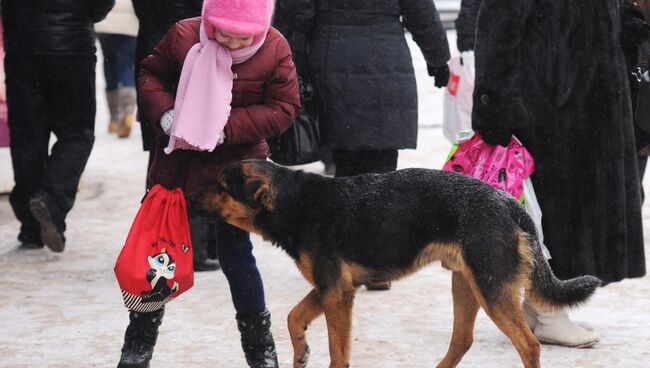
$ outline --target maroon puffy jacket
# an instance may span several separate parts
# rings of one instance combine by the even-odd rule
[[[138,79],[139,91],[138,96],[140,111],[152,123],[157,135],[156,152],[149,176],[149,185],[160,184],[168,188],[180,187],[188,194],[201,190],[216,183],[217,178],[227,164],[249,158],[265,159],[268,155],[268,146],[265,139],[279,135],[290,126],[300,107],[299,89],[295,67],[287,40],[273,27],[268,32],[265,42],[254,56],[245,62],[231,67],[234,75],[232,106],[231,114],[225,128],[226,141],[212,152],[184,150],[176,150],[167,156],[163,151],[169,140],[158,123],[164,112],[173,108],[176,90],[184,60],[191,47],[199,41],[200,18],[190,18],[173,25],[151,55],[143,60]]]

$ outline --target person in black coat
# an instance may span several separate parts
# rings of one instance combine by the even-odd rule
[[[200,16],[202,7],[203,0],[133,0],[133,6],[139,22],[139,28],[137,38],[135,62],[135,78],[137,79],[138,74],[142,60],[151,54],[154,48],[173,24],[183,19]],[[155,135],[149,123],[145,119],[140,113],[139,118],[142,132],[143,150],[150,152],[148,171],[152,161],[155,144]]]
[[[429,74],[434,77],[436,87],[446,86],[449,76],[448,60],[450,56],[446,33],[432,0],[287,0],[290,20],[285,21],[310,37],[309,71],[316,88],[322,144],[331,147],[336,168],[335,177],[394,171],[397,167],[398,149],[416,148],[418,121],[418,103],[414,71],[410,52],[405,37],[405,29],[409,31],[422,52],[427,63]],[[385,289],[390,285],[377,285],[376,288]]]
[[[75,200],[78,184],[94,143],[95,95],[95,37],[93,24],[103,19],[114,5],[114,0],[2,0],[0,4],[4,29],[5,63],[8,114],[15,185],[10,196],[10,202],[21,227],[18,237],[23,247],[30,248],[47,246],[56,253],[64,250],[65,219]],[[57,140],[49,154],[50,133],[55,133]]]
[[[628,278],[642,277],[646,273],[641,213],[640,188],[631,111],[630,95],[621,43],[621,27],[618,0],[483,0],[478,17],[475,48],[476,76],[472,121],[473,127],[490,144],[506,145],[512,134],[517,136],[535,159],[535,172],[532,179],[542,212],[544,241],[552,257],[549,261],[554,272],[562,280],[585,274],[598,276],[605,284]],[[571,336],[574,326],[558,324],[554,335]]]

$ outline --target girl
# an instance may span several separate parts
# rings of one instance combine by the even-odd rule
[[[273,0],[205,0],[201,17],[181,21],[172,26],[152,54],[143,61],[138,81],[142,112],[157,133],[157,147],[149,178],[149,185],[160,184],[168,188],[181,187],[187,195],[213,185],[224,167],[230,163],[249,158],[265,159],[268,154],[267,138],[280,135],[294,120],[300,105],[298,83],[288,44],[279,32],[270,27]],[[270,331],[270,315],[265,306],[262,281],[256,266],[248,233],[222,222],[217,225],[219,259],[230,286],[243,348],[248,365],[255,368],[278,367],[273,338]],[[164,309],[151,313],[130,313],[130,323],[127,329],[119,367],[149,367]]]

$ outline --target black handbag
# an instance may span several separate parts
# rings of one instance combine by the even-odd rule
[[[270,148],[270,159],[276,163],[287,166],[300,165],[311,163],[320,160],[319,152],[320,148],[319,122],[315,97],[315,90],[314,85],[301,77],[298,77],[302,107],[296,118],[290,127],[278,137],[272,138],[267,141]]]

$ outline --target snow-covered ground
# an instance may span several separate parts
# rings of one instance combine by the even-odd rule
[[[97,141],[84,175],[77,202],[68,219],[67,248],[63,254],[54,254],[46,250],[18,251],[18,223],[14,220],[6,195],[0,198],[0,367],[13,368],[53,367],[70,368],[115,366],[119,358],[123,335],[128,319],[112,269],[143,194],[146,162],[137,126],[131,139],[120,140],[106,133],[107,110],[102,93],[98,88]],[[387,292],[359,291],[354,311],[352,367],[420,368],[434,366],[445,354],[452,330],[452,305],[449,272],[435,264],[397,283]],[[222,272],[197,273],[194,288],[169,305],[151,367],[244,367],[228,286]],[[542,366],[547,367],[650,367],[650,284],[647,278],[620,282],[599,290],[589,305],[571,313],[575,319],[588,321],[602,333],[602,342],[594,348],[581,350],[544,345],[542,349]],[[268,306],[273,316],[273,330],[282,367],[291,367],[291,346],[285,323],[287,312],[309,291],[309,287],[287,255],[254,236],[255,252],[264,280]],[[414,52],[420,95],[420,128],[418,149],[400,152],[399,167],[440,168],[450,147],[443,137],[440,127],[442,116],[442,91],[435,89],[418,52]],[[518,355],[508,340],[481,311],[476,325],[474,345],[461,363],[460,367],[522,367]],[[329,364],[325,323],[322,318],[314,322],[308,333],[312,350],[311,367],[323,367]],[[0,149],[0,190],[9,184],[11,173],[8,149]],[[650,225],[650,205],[647,201],[644,210],[644,222]],[[322,171],[322,164],[306,165],[305,170]],[[455,45],[454,36],[450,32],[450,44]]]

